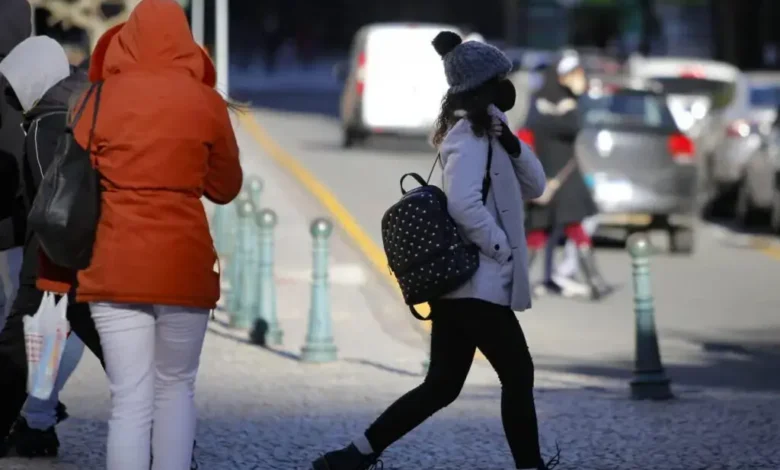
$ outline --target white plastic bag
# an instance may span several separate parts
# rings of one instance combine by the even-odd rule
[[[25,341],[28,363],[28,377],[27,390],[31,396],[44,400],[49,398],[53,390],[69,329],[69,324],[66,317],[68,302],[67,296],[63,296],[61,300],[55,303],[55,298],[54,294],[46,292],[35,316],[24,318]]]

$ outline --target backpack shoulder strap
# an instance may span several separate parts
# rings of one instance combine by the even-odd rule
[[[82,99],[77,110],[75,112],[69,122],[69,127],[73,128],[76,124],[80,118],[85,108],[87,103],[100,84],[92,84]]]
[[[423,317],[416,309],[414,305],[409,305],[409,307],[410,311],[415,318],[421,321],[430,321],[431,319],[431,315],[430,313],[427,317]]]
[[[490,137],[488,137],[488,144],[487,161],[486,165],[485,174],[483,178],[482,189],[482,201],[484,205],[486,203],[491,184],[491,180],[490,171],[492,163],[493,153],[492,143]]]

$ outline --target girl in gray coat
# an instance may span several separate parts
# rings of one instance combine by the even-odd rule
[[[536,413],[533,395],[534,368],[524,335],[515,313],[531,307],[524,222],[523,201],[538,197],[543,193],[546,180],[541,164],[531,150],[517,139],[507,127],[505,112],[514,106],[515,89],[506,76],[512,68],[510,60],[495,47],[476,41],[462,42],[459,35],[443,31],[432,43],[443,59],[445,72],[450,88],[443,101],[433,141],[440,151],[443,167],[443,187],[448,199],[448,211],[466,239],[479,246],[480,264],[475,276],[454,291],[430,303],[432,323],[430,362],[429,371],[423,383],[396,401],[357,439],[346,448],[325,454],[313,463],[314,470],[367,470],[375,467],[382,452],[429,417],[455,400],[463,387],[477,349],[483,353],[497,372],[502,385],[501,412],[505,432],[517,469],[548,470],[557,463],[557,457],[545,464],[540,453]],[[494,151],[490,171],[491,184],[483,204],[482,191],[489,144]]]

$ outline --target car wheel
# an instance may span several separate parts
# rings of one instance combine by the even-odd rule
[[[780,188],[775,188],[773,195],[771,210],[770,226],[774,234],[780,234]]]
[[[670,252],[678,254],[689,254],[693,253],[694,247],[694,234],[692,229],[688,228],[678,228],[670,231],[669,235],[670,237]]]
[[[739,185],[735,207],[735,219],[738,224],[743,227],[749,227],[755,224],[757,216],[756,211],[751,198],[747,184],[743,182]]]
[[[342,136],[342,146],[345,148],[350,148],[355,146],[364,142],[366,138],[365,134],[359,132],[353,129],[344,129]]]

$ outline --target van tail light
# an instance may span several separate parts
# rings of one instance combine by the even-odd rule
[[[365,51],[361,51],[357,58],[356,79],[356,89],[359,96],[363,95],[365,87],[365,80],[366,56]]]
[[[746,120],[740,119],[741,120],[736,120],[730,123],[726,130],[727,137],[732,138],[743,138],[748,137],[751,133],[752,128],[751,123]]]
[[[694,162],[695,154],[695,146],[692,140],[686,136],[678,133],[670,136],[668,140],[668,150],[675,162],[683,164],[689,164]]]
[[[516,136],[522,141],[528,145],[533,150],[535,150],[535,137],[532,131],[526,128],[521,128],[516,132]]]

